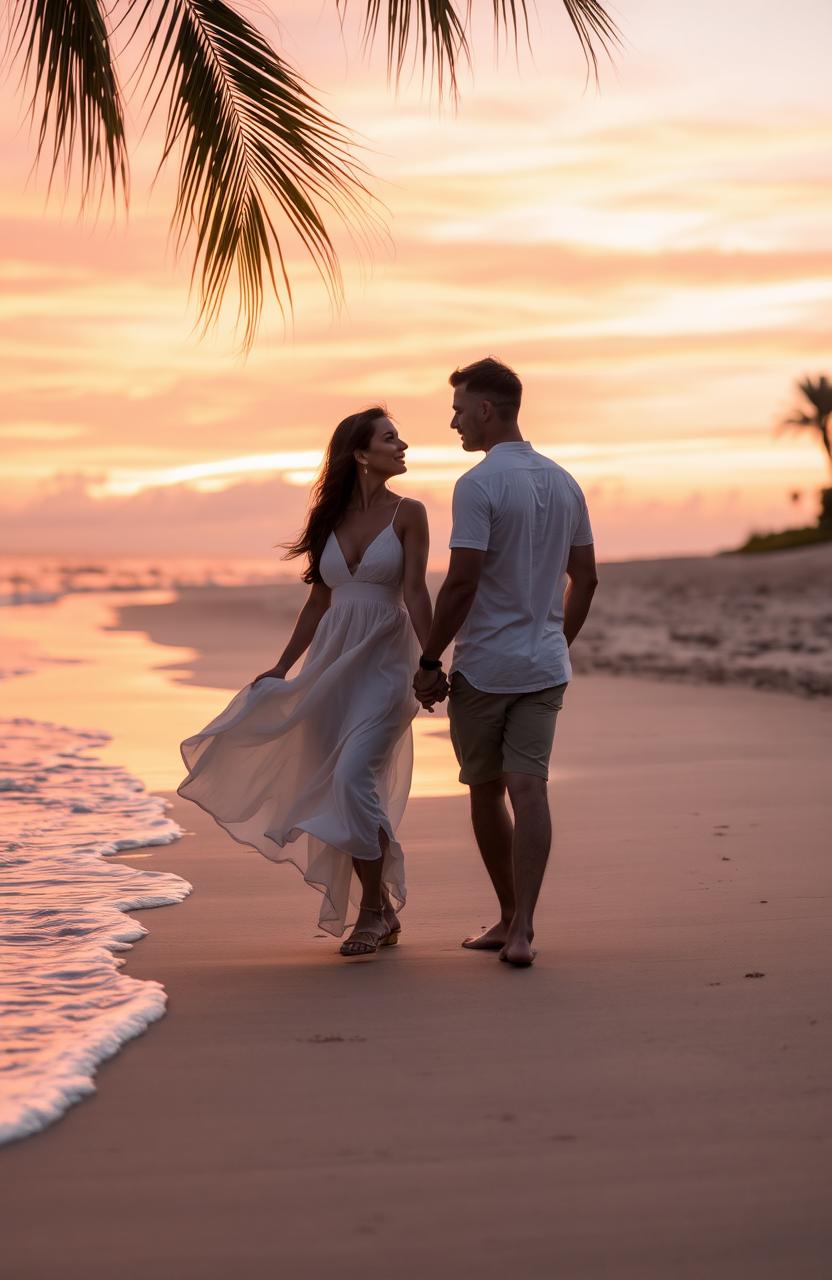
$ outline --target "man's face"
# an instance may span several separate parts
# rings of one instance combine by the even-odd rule
[[[484,424],[483,408],[485,403],[482,397],[468,392],[463,386],[454,388],[453,403],[453,414],[450,426],[459,433],[463,449],[467,451],[475,451],[484,448],[482,441]]]

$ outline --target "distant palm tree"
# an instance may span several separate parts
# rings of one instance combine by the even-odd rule
[[[832,468],[832,441],[830,437],[830,418],[832,418],[832,383],[826,375],[819,375],[816,380],[807,377],[797,382],[797,387],[810,407],[811,413],[804,410],[797,411],[780,424],[782,429],[797,430],[809,430],[817,433],[829,463]]]
[[[264,268],[282,309],[293,304],[282,244],[287,230],[295,231],[336,302],[343,294],[337,255],[322,210],[365,235],[378,227],[364,167],[353,158],[350,132],[323,110],[306,84],[248,20],[222,0],[5,0],[11,15],[10,54],[21,59],[33,87],[31,110],[37,121],[37,154],[50,149],[52,178],[62,159],[67,179],[74,162],[79,162],[83,200],[110,187],[128,197],[128,168],[122,95],[116,68],[137,36],[144,42],[139,71],[147,77],[150,113],[166,99],[167,131],[160,168],[175,150],[179,155],[179,184],[172,222],[178,250],[193,233],[195,246],[192,281],[199,276],[200,318],[206,325],[215,321],[235,269],[245,349],[253,343],[263,303]],[[411,50],[440,92],[457,96],[457,63],[470,61],[468,0],[421,0],[386,0],[387,73],[398,80]],[[597,76],[596,44],[607,53],[618,40],[617,29],[599,0],[562,0],[589,66]],[[526,0],[492,0],[495,29],[517,44],[519,22],[529,40]],[[365,0],[365,43],[371,43],[381,23],[381,0]],[[279,211],[283,224],[279,236],[272,211]],[[341,11],[347,0],[335,0]]]

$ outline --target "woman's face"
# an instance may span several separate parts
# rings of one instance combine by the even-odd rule
[[[366,449],[356,453],[359,464],[366,463],[369,471],[385,478],[406,472],[405,455],[408,445],[400,436],[394,423],[387,416],[375,420],[373,435]]]

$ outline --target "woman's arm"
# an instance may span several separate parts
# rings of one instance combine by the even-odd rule
[[[425,579],[429,548],[429,531],[426,511],[423,504],[414,500],[410,500],[402,535],[404,554],[403,598],[419,642],[424,647],[430,630],[432,618],[432,607]]]
[[[321,619],[330,606],[331,589],[322,583],[316,583],[312,586],[306,602],[299,614],[294,629],[287,645],[274,667],[258,675],[252,683],[255,684],[265,677],[285,678],[287,672],[310,645]]]

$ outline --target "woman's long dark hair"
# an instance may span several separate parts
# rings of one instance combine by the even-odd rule
[[[320,559],[329,535],[341,521],[354,491],[357,480],[357,466],[354,456],[356,450],[366,449],[373,437],[375,421],[388,415],[385,407],[374,406],[346,418],[338,424],[330,441],[320,475],[313,488],[305,527],[295,542],[284,544],[286,560],[306,554],[310,563],[302,576],[303,581],[310,584],[323,582],[320,572]]]

